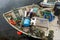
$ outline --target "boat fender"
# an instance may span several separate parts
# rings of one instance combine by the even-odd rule
[[[16,22],[13,20],[9,20],[9,23],[13,24],[11,25],[16,25]]]
[[[19,31],[18,32],[17,30],[17,34],[20,35],[23,33]]]

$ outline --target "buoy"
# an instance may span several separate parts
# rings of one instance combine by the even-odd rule
[[[9,20],[9,21],[12,25],[16,25],[16,22],[13,20]]]
[[[17,30],[17,34],[20,35],[23,33],[19,31],[18,32]]]

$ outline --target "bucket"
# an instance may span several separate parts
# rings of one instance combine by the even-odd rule
[[[43,12],[44,14],[44,18],[48,19],[50,22],[55,18],[51,13],[52,12],[48,12],[47,11]]]
[[[30,19],[29,18],[25,18],[23,25],[25,27],[29,27],[30,25]]]

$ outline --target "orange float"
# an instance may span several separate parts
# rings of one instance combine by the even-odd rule
[[[16,25],[16,22],[13,20],[9,20],[9,21],[12,25]]]
[[[23,33],[19,31],[18,32],[17,30],[17,34],[20,35]]]

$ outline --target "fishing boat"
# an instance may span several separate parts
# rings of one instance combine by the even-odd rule
[[[56,2],[60,2],[60,0],[45,0],[39,4],[41,5],[40,6],[45,8],[48,7],[46,8],[50,7],[54,7],[54,6]]]
[[[50,21],[49,17],[45,18],[46,15],[45,16],[41,12],[43,12],[43,11],[45,12],[45,10],[48,10],[49,9],[49,10],[52,10],[52,8],[42,8],[36,4],[33,4],[33,5],[24,6],[25,7],[15,8],[10,11],[3,14],[3,16],[7,22],[15,29],[23,33],[23,34],[33,37],[33,38],[38,38],[38,39],[46,38],[47,35],[48,35],[48,32],[50,30],[52,30],[49,26],[53,27],[51,25],[54,25],[52,23],[55,22],[55,20],[53,20],[54,17],[52,17],[52,20]],[[50,16],[50,14],[47,15]],[[49,11],[46,11],[49,12]],[[53,13],[53,12],[52,12]],[[53,20],[53,21],[52,20]],[[51,21],[52,21],[52,22]]]

